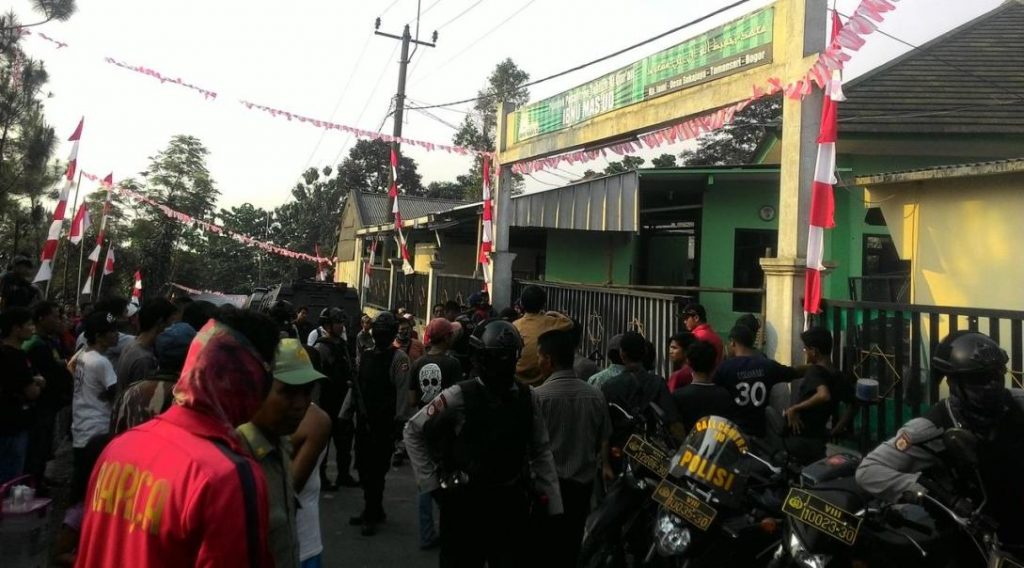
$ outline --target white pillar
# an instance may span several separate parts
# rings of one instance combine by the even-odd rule
[[[512,277],[512,263],[516,255],[509,252],[509,236],[512,214],[511,204],[512,174],[510,167],[498,163],[497,170],[497,180],[494,185],[493,196],[494,201],[493,246],[490,265],[491,275],[491,303],[497,311],[511,305]],[[506,122],[508,114],[514,110],[513,106],[505,102],[499,103],[496,130],[497,149],[499,153],[505,150],[507,145],[506,132]]]

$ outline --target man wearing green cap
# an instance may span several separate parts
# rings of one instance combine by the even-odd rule
[[[297,339],[285,338],[279,345],[273,372],[274,380],[270,393],[251,421],[237,428],[246,445],[263,470],[268,490],[269,512],[269,546],[275,565],[280,568],[299,568],[299,551],[296,528],[296,498],[290,473],[291,448],[288,436],[295,432],[310,406],[314,382],[325,377],[315,370],[305,349]]]

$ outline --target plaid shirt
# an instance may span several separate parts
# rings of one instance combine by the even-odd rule
[[[600,390],[577,378],[571,369],[552,373],[542,385],[534,389],[548,430],[558,478],[590,483],[595,479],[598,454],[601,444],[609,438],[611,431],[611,423],[605,399]]]

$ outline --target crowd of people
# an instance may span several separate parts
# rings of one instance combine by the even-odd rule
[[[793,457],[806,464],[825,456],[825,443],[849,425],[853,408],[850,384],[831,365],[832,336],[825,328],[811,328],[802,334],[806,363],[796,368],[778,363],[756,349],[760,321],[744,315],[723,338],[712,328],[702,305],[688,304],[680,315],[686,329],[662,339],[627,330],[609,339],[602,362],[579,355],[583,328],[571,315],[547,310],[544,289],[527,285],[514,307],[496,314],[485,293],[475,294],[468,309],[454,302],[436,305],[419,336],[415,317],[401,308],[371,316],[328,307],[311,323],[308,308],[278,301],[265,313],[185,299],[151,298],[139,306],[117,297],[106,298],[77,315],[5,283],[0,314],[0,484],[28,473],[47,492],[47,464],[63,442],[70,445],[72,458],[71,498],[55,548],[56,564],[86,566],[227,565],[320,567],[323,549],[319,509],[321,492],[361,487],[364,507],[348,521],[369,538],[388,520],[384,504],[387,472],[409,460],[418,486],[419,548],[440,548],[441,566],[575,566],[587,516],[619,469],[630,416],[641,414],[654,402],[673,435],[681,440],[700,418],[712,414],[731,420],[749,437],[766,436],[766,409],[775,385],[792,384],[783,414]],[[662,348],[673,371],[659,376],[655,362]],[[328,467],[332,445],[337,476],[331,480]]]

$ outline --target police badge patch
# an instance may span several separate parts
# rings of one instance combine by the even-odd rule
[[[896,449],[902,452],[906,452],[912,444],[911,440],[907,432],[901,429],[896,439],[894,444]]]

